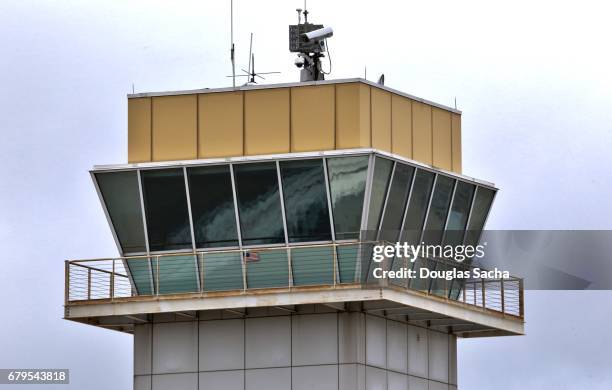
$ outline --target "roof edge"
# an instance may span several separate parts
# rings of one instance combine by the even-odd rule
[[[340,79],[316,81],[283,83],[273,84],[250,85],[234,87],[212,88],[206,88],[187,90],[166,91],[158,92],[148,92],[127,94],[127,99],[154,97],[184,95],[214,93],[270,89],[297,87],[319,85],[327,85],[357,83],[362,83],[374,87],[423,103],[454,113],[461,115],[462,111],[451,107],[412,95],[387,86],[383,85],[361,78],[348,78],[344,79]]]

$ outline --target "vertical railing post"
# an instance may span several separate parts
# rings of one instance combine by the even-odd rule
[[[285,250],[287,254],[288,266],[288,288],[292,288],[294,284],[293,281],[292,259],[291,250],[288,246],[287,246],[286,245]]]
[[[205,293],[204,292],[204,276],[205,272],[204,267],[205,263],[204,262],[204,253],[196,254],[196,256],[198,256],[198,258],[201,258],[199,270],[200,270],[200,282],[201,294]]]
[[[87,299],[90,300],[91,298],[91,268],[87,268]]]
[[[330,245],[332,246],[333,265],[333,283],[334,287],[335,287],[339,278],[338,272],[339,268],[337,262],[338,260],[336,251],[337,247],[335,243],[334,243]]]
[[[239,251],[242,265],[243,290],[246,294],[247,286],[247,272],[248,268],[246,262],[245,256],[245,252],[242,250]]]
[[[505,297],[504,282],[504,278],[502,277],[500,282],[501,300],[501,310],[505,315]]]
[[[485,290],[486,290],[484,278],[481,278],[482,288],[482,293],[481,291],[482,297],[482,305],[483,309],[486,308]]]
[[[110,276],[110,289],[109,293],[110,297],[109,297],[111,300],[114,299],[115,279],[115,259],[112,259],[112,272]]]
[[[160,257],[158,254],[156,257],[156,265],[155,284],[155,290],[156,295],[159,295],[159,281],[160,277],[159,270]]]
[[[522,319],[524,316],[524,283],[523,279],[519,279],[519,315]]]
[[[70,300],[70,263],[67,259],[65,262],[65,306],[67,306]]]

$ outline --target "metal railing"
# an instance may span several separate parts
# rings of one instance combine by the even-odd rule
[[[349,242],[283,246],[260,248],[216,250],[81,260],[69,260],[65,262],[65,305],[76,304],[91,301],[105,301],[126,300],[134,297],[159,296],[179,294],[244,293],[252,291],[271,289],[297,289],[305,287],[338,288],[349,286],[372,288],[386,287],[403,290],[408,290],[465,305],[516,317],[523,318],[523,280],[515,277],[503,279],[392,279],[388,277],[377,279],[373,278],[373,267],[380,267],[384,271],[396,270],[401,267],[416,269],[419,263],[386,261],[375,263],[371,261],[372,247],[375,243]],[[450,262],[427,260],[431,266],[448,270],[456,266]],[[460,265],[463,270],[473,268],[467,265]]]

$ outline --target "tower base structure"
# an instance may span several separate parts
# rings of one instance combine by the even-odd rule
[[[457,365],[456,336],[440,330],[429,329],[402,319],[394,319],[365,311],[358,302],[339,310],[323,305],[302,305],[289,308],[263,307],[239,311],[214,310],[197,312],[193,315],[166,313],[153,316],[153,322],[134,326],[134,390],[159,390],[163,389],[186,390],[221,389],[226,390],[298,390],[313,389],[332,390],[375,389],[420,390],[457,389]]]

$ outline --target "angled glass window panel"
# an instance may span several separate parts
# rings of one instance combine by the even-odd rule
[[[238,164],[234,167],[238,205],[243,245],[271,244],[285,242],[276,166],[274,162],[261,163]]]
[[[137,175],[137,171],[123,171],[119,172],[110,172],[96,173],[95,177],[112,224],[123,253],[125,254],[146,252],[146,247],[144,229]]]
[[[192,249],[192,244],[187,203],[187,199],[184,178],[182,169],[161,169],[159,170],[146,170],[141,172],[149,245],[151,251],[166,251],[186,249]]]
[[[427,244],[440,244],[441,242],[444,231],[455,180],[443,175],[438,175],[431,201],[431,203],[424,234],[424,242]]]
[[[366,179],[368,164],[368,156],[356,156],[352,157],[345,157],[331,158],[327,159],[328,173],[330,184],[330,191],[336,240],[349,239],[357,239],[359,235],[362,213]]]
[[[375,160],[374,169],[368,214],[367,229],[370,233],[378,230],[383,207],[386,197],[389,182],[393,165],[393,161],[384,158],[376,157]],[[375,239],[375,236],[370,239]]]
[[[203,167],[187,168],[191,206],[196,247],[200,248],[238,246],[238,239],[232,187],[229,165],[216,165]]]
[[[409,202],[405,217],[404,225],[401,237],[401,241],[416,245],[420,239],[424,221],[434,180],[434,173],[425,170],[417,169],[415,180]]]
[[[396,167],[394,171],[392,183],[390,188],[382,223],[382,230],[380,235],[380,239],[392,242],[398,241],[399,232],[401,225],[405,207],[414,171],[413,167],[400,163],[396,163]]]
[[[477,245],[482,231],[491,207],[495,193],[495,191],[479,186],[476,191],[476,195],[466,234],[465,245]]]
[[[331,241],[331,230],[325,185],[323,163],[321,159],[307,160],[285,161],[280,162],[285,210],[289,242],[324,241]]]
[[[475,188],[473,184],[459,181],[457,184],[454,196],[450,214],[448,218],[447,230],[445,234],[445,244],[456,245],[461,244],[465,229]]]

